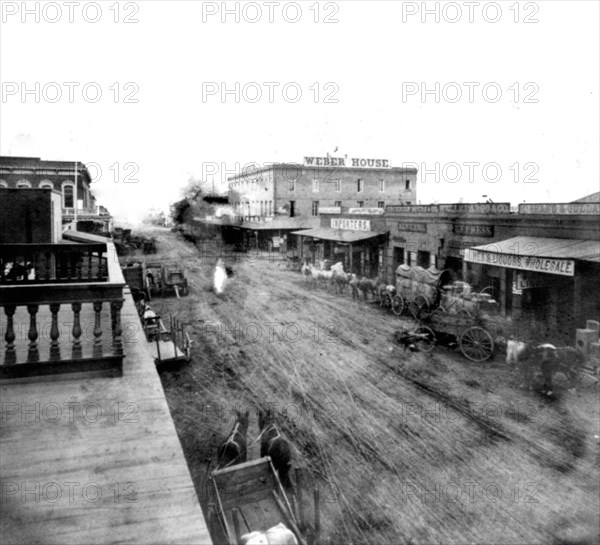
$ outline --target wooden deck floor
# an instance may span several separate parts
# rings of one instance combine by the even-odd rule
[[[184,544],[211,544],[210,538],[168,407],[143,331],[139,328],[136,334],[138,342],[126,343],[122,378],[91,377],[89,373],[19,380],[0,386],[1,419],[0,424],[0,543],[55,544],[129,543]],[[127,294],[122,313],[123,322],[134,322],[138,318],[131,296]]]

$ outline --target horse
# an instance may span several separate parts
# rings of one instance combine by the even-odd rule
[[[292,466],[292,452],[290,444],[281,434],[275,425],[273,412],[269,408],[266,412],[260,411],[258,421],[260,430],[261,446],[260,453],[261,457],[270,456],[275,470],[277,471],[279,478],[283,487],[289,490],[291,489],[291,482],[289,474]]]
[[[507,352],[506,363],[517,367],[522,380],[521,386],[531,390],[536,367],[541,370],[544,379],[543,386],[543,390],[547,395],[551,395],[552,391],[552,376],[558,365],[557,349],[554,345],[546,343],[542,344],[527,342],[507,340]]]
[[[316,268],[311,264],[309,266],[309,271],[311,276],[312,286],[316,288],[319,282],[322,277],[322,272],[324,272]]]
[[[217,456],[218,461],[217,468],[219,469],[227,467],[231,465],[242,463],[247,460],[247,434],[249,423],[249,411],[243,412],[236,410],[236,420],[232,429],[226,440],[219,446]]]

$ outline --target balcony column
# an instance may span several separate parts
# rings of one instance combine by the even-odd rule
[[[37,329],[36,316],[39,309],[39,305],[36,304],[26,305],[30,316],[30,320],[28,336],[30,343],[29,342],[28,354],[27,358],[29,362],[35,362],[39,361],[38,338],[38,333]]]
[[[16,363],[16,354],[14,342],[16,338],[14,330],[13,317],[16,309],[16,305],[9,305],[4,307],[4,311],[7,318],[7,323],[5,336],[6,346],[5,363],[7,364]]]
[[[123,301],[115,301],[111,303],[111,312],[113,320],[113,351],[115,355],[123,355],[122,333],[121,320],[121,310],[123,306]]]
[[[60,308],[60,304],[54,303],[49,305],[52,316],[51,328],[50,333],[51,342],[50,351],[50,361],[60,360],[60,350],[59,341],[60,333],[58,325],[58,313]]]
[[[98,301],[93,303],[93,307],[95,314],[95,326],[93,331],[94,339],[94,345],[93,350],[94,356],[102,356],[102,333],[101,320],[102,302]]]
[[[82,356],[82,350],[81,341],[82,329],[80,323],[80,312],[82,307],[82,303],[72,303],[72,309],[74,314],[74,318],[72,332],[73,338],[72,359],[80,359]]]

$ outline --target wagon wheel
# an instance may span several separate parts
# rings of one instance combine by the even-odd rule
[[[394,295],[391,301],[391,308],[393,312],[395,315],[400,316],[404,308],[405,303],[401,295],[397,294],[395,295]]]
[[[481,327],[473,326],[465,330],[461,335],[459,339],[459,345],[463,355],[472,361],[481,362],[489,359],[493,353],[494,347],[494,342],[489,332]]]
[[[426,326],[419,326],[414,332],[415,334],[419,335],[424,335],[424,338],[418,340],[414,343],[418,350],[422,352],[430,352],[434,349],[436,342],[436,338],[433,330]]]
[[[417,295],[414,300],[410,304],[410,311],[413,317],[417,320],[423,319],[428,317],[430,313],[429,308],[429,304],[426,298],[421,295]]]

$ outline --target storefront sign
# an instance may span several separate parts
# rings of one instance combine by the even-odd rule
[[[547,286],[549,283],[548,279],[538,275],[533,275],[526,273],[518,273],[516,276],[515,289],[519,291],[524,289],[528,289]]]
[[[331,218],[331,228],[335,229],[352,230],[367,231],[371,231],[370,220],[365,220],[342,218]]]
[[[519,214],[572,214],[576,215],[587,214],[596,215],[600,214],[600,203],[547,203],[545,204],[542,203],[538,204],[520,204],[518,210]]]
[[[510,203],[452,203],[450,204],[414,205],[387,205],[386,211],[392,213],[439,214],[444,213],[482,214],[480,215],[493,214],[506,214],[510,213]]]
[[[462,224],[453,224],[453,233],[458,235],[465,236],[493,237],[494,233],[494,225],[484,225]]]
[[[378,208],[375,207],[371,208],[349,208],[348,211],[349,214],[368,215],[383,215],[384,213],[384,209],[382,208]]]
[[[399,231],[416,232],[427,233],[427,224],[423,223],[406,223],[398,222],[397,227]]]
[[[364,168],[391,168],[391,163],[389,160],[379,159],[352,158],[332,157],[304,157],[304,164],[307,166],[330,167],[341,167]]]
[[[544,258],[512,254],[503,254],[487,252],[474,249],[466,249],[464,256],[465,261],[475,263],[537,272],[567,276],[574,276],[574,260],[564,259]]]
[[[322,214],[341,214],[341,207],[320,207],[319,209],[319,213]]]

